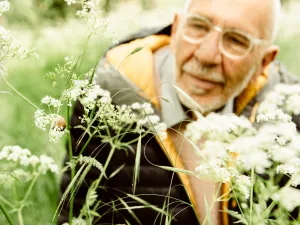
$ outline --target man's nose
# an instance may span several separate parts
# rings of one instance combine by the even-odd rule
[[[219,48],[219,44],[221,37],[222,39],[222,34],[216,31],[212,31],[207,38],[203,41],[195,52],[194,54],[201,64],[209,66],[215,66],[221,63],[222,59],[222,55]]]

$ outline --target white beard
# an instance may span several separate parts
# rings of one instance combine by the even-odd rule
[[[188,94],[185,95],[178,91],[177,92],[179,99],[181,103],[182,104],[189,109],[195,111],[199,111],[199,108],[201,108],[203,114],[207,114],[214,111],[219,109],[225,106],[225,105],[236,97],[245,89],[252,78],[256,70],[256,65],[254,65],[249,71],[245,79],[241,85],[235,90],[229,98],[224,98],[222,97],[216,98],[212,101],[206,104],[201,104],[195,105],[195,101],[190,99],[193,97],[188,96]],[[198,90],[195,94],[198,95],[202,95],[201,91]],[[204,92],[203,95],[205,94]]]

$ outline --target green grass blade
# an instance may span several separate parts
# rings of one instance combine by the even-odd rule
[[[212,225],[211,216],[211,211],[209,206],[208,203],[206,196],[204,196],[205,207],[206,215],[207,220],[209,225]]]
[[[119,167],[112,173],[111,174],[108,178],[109,179],[110,179],[120,172],[125,166],[125,164],[123,164]]]
[[[168,215],[164,210],[159,208],[154,205],[153,205],[146,201],[134,195],[128,194],[127,195],[127,196],[146,206],[154,210],[155,211],[165,215],[168,216]]]
[[[180,173],[182,173],[193,176],[194,175],[195,175],[193,171],[191,171],[183,169],[171,167],[165,166],[159,166],[160,168],[170,171]]]
[[[130,214],[136,221],[138,224],[143,224],[141,222],[132,210],[128,205],[122,198],[118,198],[119,200],[124,206]]]
[[[7,212],[5,208],[2,204],[2,202],[0,202],[0,208],[4,215],[10,225],[14,225],[14,222],[13,224],[12,220]]]
[[[135,161],[134,171],[133,178],[133,194],[135,194],[137,182],[139,178],[140,165],[141,155],[141,134],[138,139],[136,154]]]

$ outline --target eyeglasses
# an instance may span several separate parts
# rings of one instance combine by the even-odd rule
[[[183,37],[189,42],[195,44],[199,44],[203,42],[207,38],[208,38],[210,33],[214,30],[218,32],[222,33],[222,37],[219,43],[219,47],[222,53],[226,56],[233,59],[241,59],[247,56],[252,49],[254,45],[260,45],[269,41],[261,39],[251,36],[250,34],[232,29],[228,29],[224,30],[218,26],[214,26],[207,18],[197,15],[193,14],[189,14],[186,18],[183,27]]]

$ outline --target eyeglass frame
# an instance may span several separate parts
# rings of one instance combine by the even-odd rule
[[[236,60],[245,58],[252,50],[255,45],[261,45],[269,43],[269,40],[262,39],[255,37],[250,34],[243,31],[230,28],[226,29],[224,29],[217,25],[214,25],[210,20],[205,17],[198,14],[190,13],[185,15],[183,25],[185,25],[187,20],[187,18],[192,17],[200,19],[207,23],[210,27],[210,30],[206,36],[200,41],[196,41],[192,38],[189,37],[182,32],[184,39],[193,44],[200,44],[206,40],[211,34],[213,30],[214,30],[222,34],[222,40],[219,41],[218,46],[222,53],[223,54],[229,58],[234,59]],[[224,48],[222,43],[223,41],[223,37],[225,32],[234,32],[243,36],[249,39],[250,41],[250,45],[248,49],[245,53],[244,55],[238,56],[227,52]]]

